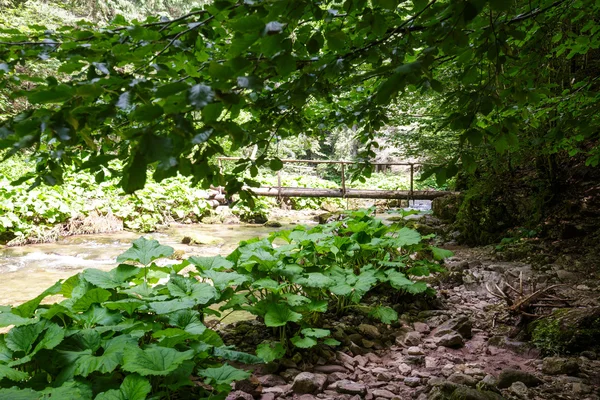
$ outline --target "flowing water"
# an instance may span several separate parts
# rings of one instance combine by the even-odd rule
[[[54,243],[35,244],[17,247],[0,247],[0,305],[16,305],[33,298],[60,279],[65,279],[87,268],[110,270],[116,266],[116,257],[130,247],[132,241],[138,238],[140,234],[125,231],[113,233],[73,236],[64,238]],[[235,249],[240,241],[256,237],[265,237],[275,230],[293,228],[292,223],[278,228],[267,227],[260,225],[213,225],[197,224],[195,225],[174,225],[163,231],[144,235],[147,238],[157,239],[161,244],[170,246],[183,253],[186,258],[193,255],[205,256],[226,255]],[[204,243],[216,243],[205,245],[187,245],[180,243],[185,236],[202,238]],[[430,202],[417,201],[411,205],[410,209],[426,210],[430,209]],[[310,220],[301,219],[296,222],[306,224],[314,224]],[[385,220],[392,214],[377,214],[381,218]]]
[[[22,246],[0,248],[0,305],[15,305],[26,301],[36,296],[59,279],[65,279],[87,268],[110,270],[116,266],[116,257],[130,247],[132,241],[141,235],[130,232],[118,232],[109,234],[86,235],[67,237],[57,242]],[[270,233],[278,229],[292,228],[291,224],[280,228],[272,228],[259,225],[199,225],[175,225],[162,232],[144,235],[183,252],[186,257],[197,255],[203,256],[226,255],[238,246],[239,241],[257,237],[266,237]],[[181,239],[186,236],[195,237],[199,236],[208,242],[214,242],[219,244],[192,246],[181,244]]]

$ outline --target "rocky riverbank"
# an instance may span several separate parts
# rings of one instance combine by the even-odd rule
[[[506,304],[489,292],[485,285],[502,288],[524,275],[526,282],[536,282],[540,285],[550,284],[561,278],[547,271],[540,274],[525,263],[496,261],[492,255],[481,250],[459,248],[447,264],[449,273],[433,284],[438,290],[438,301],[420,301],[395,306],[402,313],[399,324],[391,326],[374,324],[360,315],[346,316],[337,321],[330,321],[327,326],[343,344],[338,348],[296,355],[293,359],[257,368],[251,380],[237,383],[228,399],[297,400],[326,399],[437,399],[475,400],[502,399],[600,399],[600,363],[594,351],[586,350],[568,357],[557,357],[544,353],[521,339],[526,328],[527,316],[508,312]],[[269,334],[251,320],[222,328],[227,342],[250,346],[259,343]],[[569,307],[592,306],[598,302],[599,287],[589,282],[578,289],[566,285],[559,296],[570,296]]]

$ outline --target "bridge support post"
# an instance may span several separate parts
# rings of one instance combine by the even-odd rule
[[[413,206],[414,204],[414,194],[413,196],[414,190],[414,164],[411,163],[410,166],[410,187],[409,204],[408,204],[410,207],[410,200],[413,200]]]

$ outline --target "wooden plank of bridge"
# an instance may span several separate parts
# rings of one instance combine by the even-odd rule
[[[455,194],[457,192],[445,191],[416,191],[376,190],[346,189],[345,192],[339,189],[305,188],[281,187],[265,187],[257,188],[245,187],[244,189],[249,191],[259,196],[278,197],[317,197],[346,198],[393,199],[408,199],[411,195],[413,199],[422,200],[431,200],[451,194]]]

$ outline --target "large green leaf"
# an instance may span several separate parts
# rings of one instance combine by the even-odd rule
[[[187,260],[203,270],[219,270],[217,271],[227,270],[232,268],[234,264],[232,262],[221,256],[207,257],[201,257],[193,256]]]
[[[110,373],[116,369],[123,361],[124,354],[125,350],[133,347],[137,348],[137,342],[129,335],[121,335],[107,341],[103,346],[103,351],[101,355],[94,355],[89,351],[82,352],[76,357],[74,374],[86,377],[90,374],[95,372],[104,373]],[[71,356],[75,356],[73,353]]]
[[[99,288],[95,288],[88,291],[82,296],[78,298],[73,302],[71,307],[73,311],[78,312],[84,312],[88,310],[93,304],[102,303],[109,299],[112,294],[110,291],[103,289]]]
[[[145,400],[152,389],[150,381],[146,378],[142,377],[137,374],[131,374],[126,376],[118,390],[116,389],[109,390],[105,392],[99,393],[95,400]]]
[[[452,251],[432,246],[430,248],[432,252],[433,256],[435,260],[442,260],[446,258],[452,257],[454,254]]]
[[[178,327],[189,333],[193,335],[199,335],[203,333],[206,329],[205,325],[201,322],[199,313],[193,310],[189,309],[185,309],[168,314],[168,320],[170,325]]]
[[[400,247],[409,246],[418,244],[421,240],[421,235],[415,230],[409,228],[403,227],[397,233],[395,240],[395,246]]]
[[[175,349],[156,346],[142,350],[136,346],[134,347],[128,347],[125,351],[122,368],[126,371],[134,373],[138,373],[143,376],[153,375],[164,376],[178,368],[184,361],[192,359],[195,351],[191,350],[180,352]]]
[[[263,342],[257,346],[256,352],[257,356],[261,358],[264,362],[269,363],[284,356],[286,352],[285,347],[279,342]]]
[[[231,382],[247,379],[251,375],[249,372],[238,369],[231,366],[227,364],[225,364],[220,367],[203,369],[198,371],[198,375],[205,378],[207,383],[219,385],[233,383]]]
[[[317,341],[314,338],[310,337],[302,337],[298,335],[296,335],[290,339],[291,343],[296,347],[301,348],[309,348],[313,347],[317,345]]]
[[[207,283],[199,282],[195,278],[184,277],[180,275],[171,275],[170,279],[167,286],[172,296],[182,298],[192,298],[196,303],[201,305],[209,303],[212,300],[216,299],[217,295],[216,289],[211,285]]]
[[[103,271],[96,269],[86,269],[82,272],[82,276],[85,280],[98,287],[106,289],[110,289],[125,286],[129,286],[128,282],[129,278],[139,275],[140,269],[131,265],[123,264],[108,272]]]
[[[179,299],[149,303],[149,307],[157,314],[168,314],[177,311],[186,309],[190,309],[196,305],[196,301],[190,298],[182,298],[184,299]]]
[[[277,303],[272,303],[267,306],[267,311],[264,318],[265,325],[269,327],[277,327],[286,325],[289,322],[297,322],[302,319],[302,315],[298,313],[293,311],[287,304]]]
[[[0,380],[5,378],[11,381],[15,382],[24,381],[30,378],[27,373],[13,369],[4,364],[0,364]],[[0,399],[1,397],[1,391],[0,393]]]
[[[61,291],[62,285],[59,281],[51,287],[47,289],[35,298],[22,304],[19,306],[13,308],[12,313],[20,316],[26,318],[32,317],[35,311],[39,305],[42,300],[48,296],[57,294]]]
[[[148,265],[157,258],[168,257],[172,255],[174,251],[172,247],[161,245],[157,240],[149,240],[143,237],[141,237],[132,243],[132,247],[117,257],[117,262],[136,261],[143,265]]]
[[[373,318],[379,319],[382,323],[389,324],[398,320],[398,316],[397,312],[393,309],[389,307],[385,306],[378,306],[373,309],[370,314]]]

